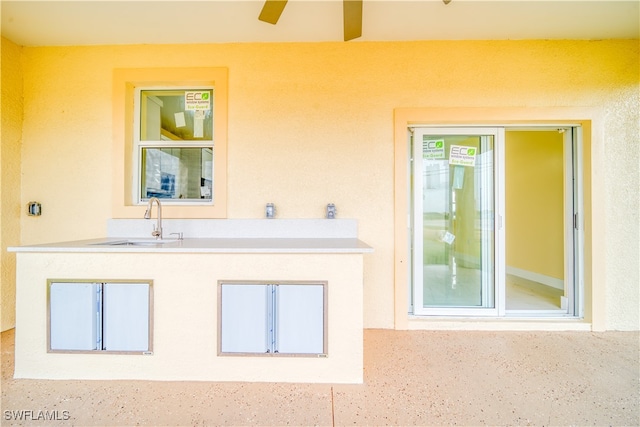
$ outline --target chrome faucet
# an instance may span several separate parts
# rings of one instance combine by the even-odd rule
[[[162,209],[160,200],[156,197],[151,197],[149,200],[146,212],[145,211],[144,218],[146,219],[150,219],[154,200],[157,203],[157,225],[154,225],[154,229],[151,234],[157,239],[162,239]]]

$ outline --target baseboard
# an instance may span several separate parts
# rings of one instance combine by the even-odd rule
[[[561,290],[564,290],[564,282],[563,280],[548,276],[538,273],[532,272],[514,267],[508,266],[506,268],[506,273],[515,276],[519,277],[535,282],[540,283],[553,288]]]

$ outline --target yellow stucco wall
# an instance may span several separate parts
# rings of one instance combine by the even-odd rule
[[[15,326],[15,297],[16,293],[15,278],[16,269],[15,264],[15,254],[6,252],[7,246],[14,246],[20,243],[20,173],[21,143],[23,119],[23,98],[21,48],[5,38],[1,38],[1,107],[0,111],[1,121],[0,180],[0,193],[1,197],[0,212],[0,244],[1,248],[0,281],[1,298],[0,311],[0,330],[4,331]]]
[[[601,107],[605,119],[602,151],[595,158],[606,158],[606,163],[594,165],[594,175],[606,188],[606,199],[594,203],[606,203],[605,223],[593,225],[606,228],[605,260],[606,328],[611,329],[639,329],[638,173],[639,56],[638,41],[472,41],[236,44],[172,46],[24,47],[24,109],[22,203],[38,199],[43,205],[43,217],[22,216],[22,244],[104,236],[106,221],[111,214],[112,142],[111,104],[113,69],[120,68],[169,67],[226,67],[229,71],[228,131],[228,218],[259,218],[266,202],[275,202],[280,218],[322,217],[325,204],[335,202],[340,217],[359,219],[360,237],[376,249],[365,261],[364,325],[373,329],[394,327],[394,109],[406,107]]]
[[[506,132],[505,153],[505,200],[507,229],[506,234],[506,266],[562,280],[564,279],[564,226],[563,135],[555,131],[537,132],[516,131],[518,132]]]

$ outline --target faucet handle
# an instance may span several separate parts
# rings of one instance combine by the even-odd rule
[[[178,235],[177,240],[183,240],[183,232],[176,232],[174,233],[170,233],[170,235]]]
[[[155,224],[154,226],[153,224],[153,230],[151,234],[152,236],[157,238],[161,238],[162,234],[162,228],[158,229]]]

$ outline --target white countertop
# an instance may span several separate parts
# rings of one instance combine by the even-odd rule
[[[94,239],[21,246],[8,248],[9,252],[25,253],[52,252],[81,253],[228,253],[373,253],[373,248],[357,238],[186,238],[182,240],[172,239],[164,239],[162,243],[158,243],[153,239],[119,237],[110,237]],[[134,242],[127,245],[123,242]]]

